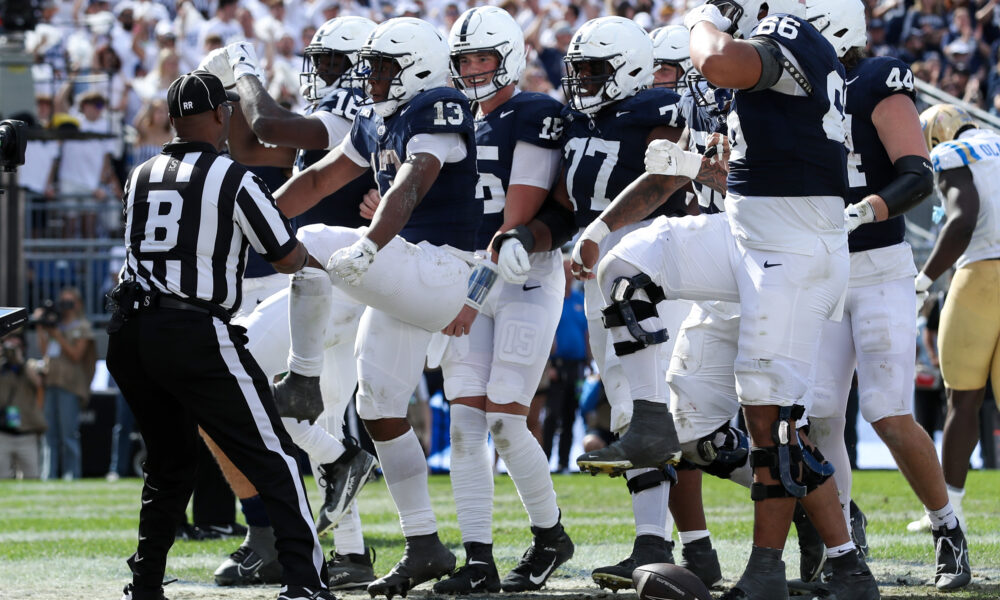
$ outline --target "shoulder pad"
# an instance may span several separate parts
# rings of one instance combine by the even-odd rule
[[[681,114],[680,95],[673,90],[662,88],[653,88],[641,90],[631,97],[610,106],[607,110],[614,111],[616,119],[625,119],[650,127],[664,126],[675,127],[685,127],[685,122]]]
[[[970,143],[964,140],[954,140],[938,144],[931,152],[931,160],[934,170],[937,172],[964,167],[979,161],[981,157]]]
[[[560,140],[563,129],[563,121],[561,116],[563,105],[556,100],[545,94],[533,92],[522,92],[514,97],[511,102],[506,103],[515,111],[516,129],[513,137],[519,141],[524,141],[545,148],[560,148]]]
[[[421,133],[457,133],[474,135],[474,120],[468,99],[460,92],[451,88],[436,88],[419,94],[396,112],[395,118],[405,119],[410,135]]]

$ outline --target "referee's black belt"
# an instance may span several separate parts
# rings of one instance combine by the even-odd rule
[[[156,306],[159,308],[190,311],[202,314],[218,317],[225,322],[230,321],[230,314],[221,308],[214,310],[204,306],[169,296],[159,295],[156,300]]]

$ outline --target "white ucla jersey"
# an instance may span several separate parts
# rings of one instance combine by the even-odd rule
[[[980,199],[980,207],[974,232],[967,248],[955,264],[960,268],[972,262],[988,259],[1000,258],[1000,135],[990,130],[975,129],[963,133],[958,139],[940,144],[931,152],[931,159],[935,172],[964,167],[969,167]]]

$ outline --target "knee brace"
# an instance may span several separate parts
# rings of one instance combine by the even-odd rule
[[[700,462],[694,465],[706,473],[725,479],[729,479],[733,471],[742,467],[746,464],[750,454],[749,440],[743,432],[726,424],[711,434],[698,440],[695,449]]]
[[[751,486],[751,500],[758,501],[774,498],[803,497],[825,482],[834,472],[833,466],[827,462],[817,449],[804,446],[798,433],[789,422],[800,420],[805,409],[800,405],[780,407],[778,420],[772,425],[772,441],[777,445],[766,447],[755,447],[750,450],[750,466],[755,469],[762,467],[768,468],[772,477],[780,481],[780,485],[768,485],[754,482]]]
[[[647,274],[641,273],[631,277],[622,276],[615,279],[611,291],[611,304],[602,310],[604,328],[620,327],[624,326],[636,341],[616,342],[614,348],[616,355],[623,356],[634,353],[649,346],[666,342],[669,338],[666,329],[650,332],[642,328],[640,324],[642,320],[658,316],[656,304],[666,298],[661,287],[655,284]],[[637,291],[643,291],[649,300],[632,299]]]
[[[645,490],[654,488],[662,484],[667,481],[671,481],[671,485],[676,485],[677,481],[677,474],[673,466],[669,465],[662,469],[655,469],[638,475],[630,479],[626,479],[626,483],[630,493],[634,495]]]

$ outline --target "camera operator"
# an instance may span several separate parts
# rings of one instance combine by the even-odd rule
[[[79,437],[79,413],[88,401],[96,360],[96,349],[92,325],[84,318],[81,294],[76,288],[64,288],[53,306],[37,308],[33,316],[38,325],[36,329],[38,344],[44,356],[45,372],[45,418],[49,425],[46,435],[48,458],[46,478],[76,479],[82,476],[81,447]]]
[[[46,429],[39,393],[41,385],[37,361],[26,361],[24,334],[19,331],[4,336],[0,342],[0,479],[16,478],[19,472],[23,479],[38,479],[40,474],[40,436]]]

